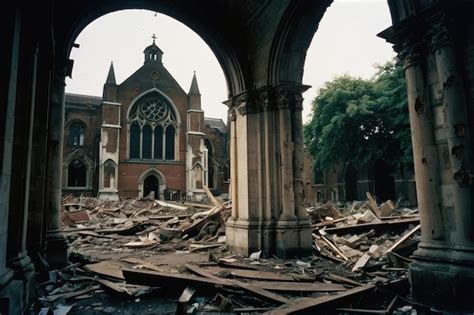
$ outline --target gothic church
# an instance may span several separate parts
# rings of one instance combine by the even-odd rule
[[[157,199],[174,200],[199,200],[205,196],[204,185],[217,195],[227,191],[228,167],[227,143],[228,132],[225,123],[220,119],[204,117],[196,75],[193,76],[189,92],[185,92],[164,66],[162,62],[163,51],[156,45],[153,38],[153,43],[144,49],[144,65],[120,84],[116,83],[113,64],[111,64],[101,97],[72,94],[66,94],[63,163],[63,195],[68,193],[90,195],[105,199],[116,200],[120,197],[136,197],[153,196]]]

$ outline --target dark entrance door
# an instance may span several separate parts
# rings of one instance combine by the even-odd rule
[[[159,182],[157,177],[153,175],[149,175],[144,181],[144,192],[143,196],[145,197],[149,195],[151,193],[149,192],[154,192],[154,197],[155,199],[159,199]]]
[[[395,185],[394,178],[392,174],[393,172],[393,168],[383,160],[377,160],[374,165],[374,186],[375,194],[379,202],[383,202],[389,199],[395,200]]]
[[[357,171],[355,167],[351,164],[348,164],[346,168],[344,180],[345,184],[346,201],[352,201],[357,200]]]

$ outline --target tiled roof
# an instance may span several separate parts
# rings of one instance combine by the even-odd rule
[[[205,117],[203,122],[211,128],[217,129],[220,133],[224,134],[228,133],[228,129],[226,125],[223,120],[219,118],[215,118]]]

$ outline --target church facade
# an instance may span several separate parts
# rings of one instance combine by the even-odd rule
[[[144,64],[124,81],[120,85],[116,83],[113,64],[111,64],[101,97],[72,94],[66,94],[63,163],[63,193],[70,193],[97,196],[104,199],[116,200],[120,197],[137,197],[153,196],[157,199],[172,200],[201,200],[205,194],[204,185],[216,194],[227,192],[229,166],[227,150],[228,130],[222,119],[204,117],[204,112],[201,107],[201,97],[195,73],[187,94],[163,65],[162,61],[163,51],[154,43],[144,49]]]

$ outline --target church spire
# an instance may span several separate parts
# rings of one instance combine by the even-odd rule
[[[107,78],[106,80],[106,84],[116,84],[115,74],[114,71],[113,62],[111,62]]]
[[[152,62],[157,62],[162,63],[162,58],[163,52],[156,44],[156,35],[154,34],[152,35],[153,43],[144,49],[144,61],[145,63]]]
[[[190,89],[188,95],[200,95],[200,93],[197,81],[196,75],[196,71],[194,71],[194,73],[191,84]]]

